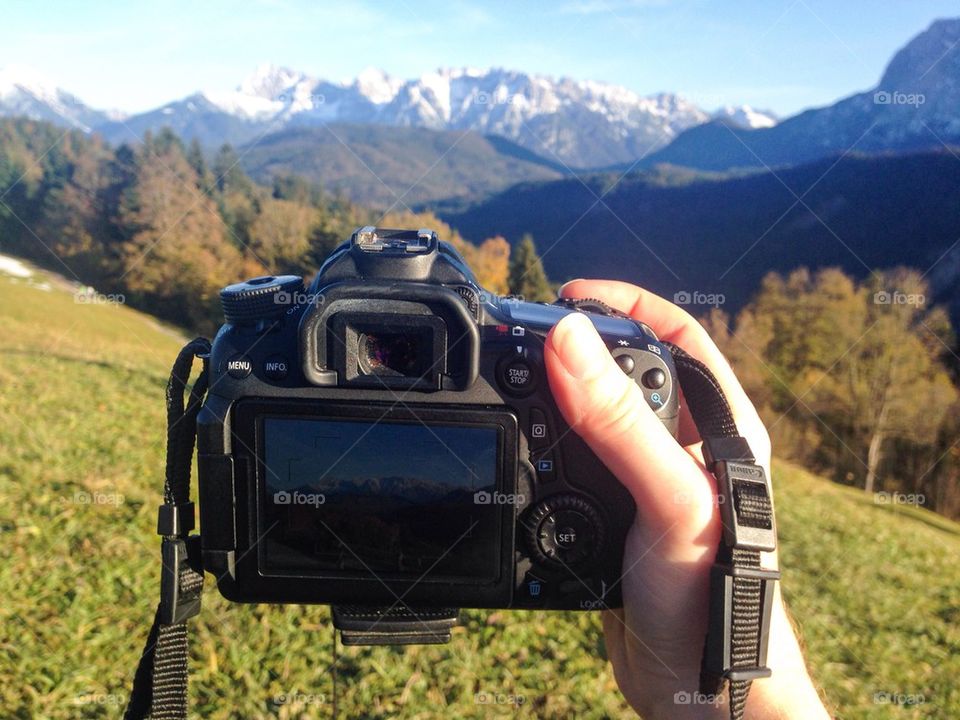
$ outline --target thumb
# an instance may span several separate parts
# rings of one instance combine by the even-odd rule
[[[714,489],[711,478],[677,442],[649,407],[639,386],[618,367],[590,320],[583,313],[571,313],[556,325],[547,338],[545,352],[547,375],[552,392],[562,415],[605,465],[633,495],[642,524],[654,532],[663,532],[677,524],[695,534],[704,529],[714,514]]]

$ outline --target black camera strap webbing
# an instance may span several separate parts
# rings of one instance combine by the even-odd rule
[[[711,573],[709,621],[701,668],[700,693],[719,699],[725,681],[729,681],[730,717],[734,720],[742,719],[752,680],[771,676],[766,666],[766,652],[775,583],[780,573],[760,568],[760,552],[774,550],[776,545],[771,488],[764,469],[758,465],[746,440],[739,435],[729,403],[709,368],[677,346],[665,342],[673,355],[679,383],[703,442],[703,453],[706,466],[717,478],[717,493],[723,527],[723,534]]]
[[[161,600],[135,675],[133,686],[123,720],[184,720],[187,716],[188,654],[186,620],[198,613],[203,585],[203,575],[197,537],[189,535],[194,526],[194,509],[190,499],[190,475],[197,425],[196,421],[207,387],[208,377],[206,361],[210,351],[209,341],[198,337],[182,349],[173,367],[166,389],[167,432],[166,469],[164,489],[164,503],[159,509],[158,532],[162,537]],[[203,358],[204,367],[190,391],[188,402],[184,408],[184,396],[195,357]]]

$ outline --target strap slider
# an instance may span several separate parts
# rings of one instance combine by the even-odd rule
[[[763,468],[755,463],[727,460],[715,460],[712,467],[717,480],[718,498],[725,545],[734,549],[753,550],[769,552],[775,550],[777,544],[770,483]]]
[[[711,693],[717,693],[724,680],[735,681],[760,679],[771,676],[771,670],[766,666],[767,652],[775,584],[780,577],[779,571],[760,568],[715,564],[711,570],[710,629],[704,651],[701,682],[701,691]],[[757,646],[754,654],[755,664],[733,666],[734,624],[740,621],[737,612],[749,612],[749,608],[734,608],[734,580],[759,580],[759,626],[757,630]]]
[[[159,608],[159,622],[163,625],[172,625],[180,623],[200,613],[203,584],[203,574],[201,565],[197,560],[200,556],[199,536],[195,535],[185,539],[164,537],[161,543],[161,596]]]
[[[157,533],[162,536],[169,537],[185,537],[195,528],[195,521],[194,504],[189,502],[177,504],[171,503],[165,503],[159,507],[158,514]]]

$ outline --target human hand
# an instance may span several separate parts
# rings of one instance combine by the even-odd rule
[[[562,415],[634,497],[637,507],[636,519],[626,539],[622,585],[624,608],[603,613],[607,649],[619,687],[630,705],[645,718],[719,718],[727,715],[726,704],[683,703],[698,690],[701,657],[707,626],[710,571],[722,532],[714,477],[704,467],[699,436],[686,405],[682,405],[678,441],[673,438],[650,409],[637,385],[621,371],[587,317],[575,312],[559,322],[547,338],[545,355],[549,384]],[[741,435],[746,438],[759,464],[770,473],[770,440],[764,425],[724,357],[699,323],[681,308],[641,288],[623,282],[580,280],[567,283],[561,290],[562,297],[595,298],[648,324],[661,339],[678,345],[711,368],[726,395]],[[754,682],[746,710],[746,718],[824,718],[828,716],[807,673],[800,648],[783,606],[777,585],[767,659],[774,677]],[[777,568],[776,553],[769,553],[761,561],[766,568]]]

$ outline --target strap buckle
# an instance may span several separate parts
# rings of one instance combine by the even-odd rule
[[[780,577],[779,571],[747,567],[733,567],[729,565],[715,564],[711,571],[710,631],[707,636],[702,665],[702,692],[716,693],[724,681],[746,681],[769,677],[772,671],[766,666],[767,650],[774,593],[774,584]],[[742,578],[760,580],[759,614],[760,620],[755,665],[740,665],[733,667],[732,651],[733,647],[734,600],[734,580]]]
[[[772,503],[772,490],[764,468],[756,463],[746,439],[740,437],[704,438],[703,451],[706,466],[716,477],[719,504],[724,536],[723,542],[728,548],[769,552],[776,549],[776,532]]]
[[[775,584],[780,577],[780,572],[759,567],[759,553],[776,549],[776,533],[769,480],[763,467],[757,464],[746,440],[740,437],[704,438],[703,450],[706,466],[715,475],[723,532],[723,539],[718,561],[711,570],[709,627],[704,650],[701,675],[701,692],[717,694],[725,681],[746,682],[771,676],[771,670],[766,666],[767,650]]]
[[[164,625],[172,625],[180,623],[199,614],[201,606],[201,598],[203,586],[203,570],[198,560],[200,556],[199,535],[194,535],[187,538],[176,538],[164,537],[161,544],[161,597],[159,607],[159,622]]]

